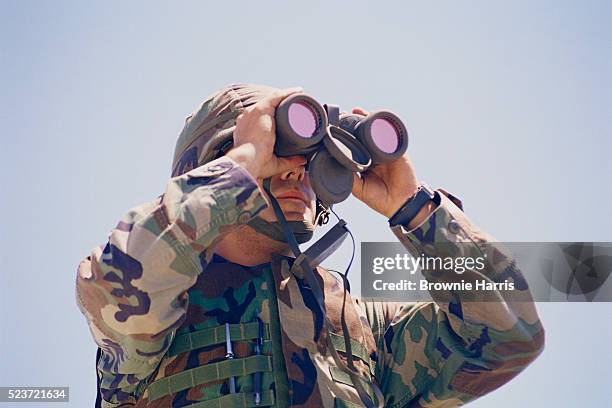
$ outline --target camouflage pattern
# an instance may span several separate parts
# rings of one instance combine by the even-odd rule
[[[265,208],[266,203],[255,181],[248,172],[230,159],[224,157],[169,180],[164,193],[155,200],[137,207],[128,212],[112,231],[106,244],[97,248],[79,264],[76,287],[78,304],[87,319],[94,338],[104,352],[98,368],[102,374],[102,386],[104,397],[109,401],[122,401],[130,398],[141,381],[146,379],[155,370],[172,341],[176,330],[185,318],[189,301],[187,291],[196,281],[213,255],[215,241],[231,230],[245,223]]]
[[[128,212],[111,232],[107,242],[95,250],[79,264],[76,286],[77,302],[102,353],[97,365],[104,407],[214,407],[253,406],[254,371],[262,373],[263,406],[330,407],[363,406],[351,381],[338,369],[327,348],[323,320],[312,293],[290,257],[275,256],[269,264],[246,268],[214,255],[214,244],[230,231],[241,227],[266,207],[262,192],[248,172],[227,157],[214,159],[233,130],[238,112],[272,91],[273,87],[232,85],[211,96],[188,118],[176,146],[172,176],[161,196]],[[432,293],[433,302],[404,304],[359,300],[346,296],[345,315],[357,368],[364,377],[371,376],[384,393],[386,407],[453,407],[489,393],[521,372],[543,349],[544,333],[526,287],[518,285],[525,296],[520,299],[499,292],[499,302],[480,302],[476,294]],[[460,201],[442,190],[442,201],[434,213],[412,232],[400,226],[392,228],[399,240],[415,255],[469,256],[489,250],[487,268],[477,276],[495,281],[511,277],[516,283],[523,280],[510,255],[501,247],[485,248],[481,245],[495,240],[475,226],[460,209]],[[325,294],[326,314],[336,333],[342,334],[340,318],[344,295],[343,284],[327,270],[318,267],[315,274]],[[223,329],[227,322],[245,339],[233,342],[237,366],[228,369]],[[243,334],[258,316],[267,328],[261,356],[255,356],[254,340]],[[424,271],[428,280],[437,282],[452,278],[452,274]],[[229,395],[228,376],[235,375],[237,394]],[[214,340],[198,346],[205,334]],[[337,348],[345,360],[341,340]],[[461,242],[474,245],[452,245]]]
[[[351,385],[333,379],[332,374],[342,378],[326,350],[326,344],[322,336],[323,317],[313,307],[314,300],[303,280],[291,274],[292,258],[278,256],[269,264],[250,268],[235,264],[215,255],[194,285],[188,290],[189,304],[185,319],[176,331],[176,338],[192,333],[197,333],[229,323],[233,324],[253,322],[257,316],[271,329],[270,337],[264,342],[263,355],[271,357],[271,364],[262,374],[262,391],[271,391],[270,403],[279,406],[314,407],[333,407],[336,398],[359,405],[360,399]],[[180,407],[203,401],[207,401],[229,394],[228,381],[224,379],[204,382],[177,392],[171,392],[160,398],[149,393],[150,386],[135,403],[135,407]],[[225,360],[226,344],[221,341],[214,345],[198,348],[177,354],[171,350],[162,360],[150,384],[188,370]],[[359,360],[356,364],[365,376],[370,376],[371,356],[377,358],[374,340],[364,312],[349,299],[346,315],[355,345],[365,346],[367,361]],[[316,275],[329,296],[326,300],[327,311],[335,318],[338,330],[343,291],[341,283],[325,270],[319,269]],[[252,375],[236,376],[236,393],[246,393],[252,403],[254,387]],[[235,358],[246,358],[254,355],[254,341],[233,341]]]
[[[149,401],[146,384],[183,371],[224,360],[224,343],[171,356],[166,353],[177,335],[230,323],[251,322],[258,315],[270,327],[270,340],[265,343],[263,353],[271,357],[271,368],[262,374],[264,390],[272,390],[277,406],[334,407],[337,399],[360,406],[360,400],[351,384],[335,367],[321,336],[322,321],[310,292],[299,275],[291,272],[291,258],[278,257],[260,269],[213,261],[210,249],[221,235],[243,223],[264,208],[265,202],[253,179],[244,170],[224,157],[169,181],[165,194],[153,202],[131,210],[112,232],[106,245],[97,249],[79,265],[77,284],[78,302],[89,323],[94,338],[104,353],[98,364],[105,406],[178,407],[228,394],[227,381],[220,379]],[[436,302],[411,304],[360,302],[348,297],[347,318],[354,343],[362,345],[369,359],[359,359],[358,365],[365,376],[372,370],[386,398],[386,406],[456,406],[485,394],[513,378],[537,356],[543,347],[543,331],[532,303],[492,302],[473,302],[469,299],[440,300],[447,293],[433,293]],[[479,243],[494,241],[475,227],[452,201],[444,197],[440,206],[423,225],[411,232],[397,226],[394,232],[413,253],[432,252],[443,242],[473,242],[476,251]],[[317,276],[324,291],[327,313],[338,332],[343,290],[341,282],[319,267]],[[509,257],[501,252],[492,256],[485,275],[494,281],[499,274],[521,276]],[[252,375],[237,377],[238,392],[253,394]],[[237,359],[253,355],[253,342],[235,343]],[[428,279],[440,281],[446,277],[427,270]]]
[[[542,352],[544,345],[544,330],[540,322],[525,280],[510,254],[492,237],[474,225],[461,209],[461,202],[440,188],[441,203],[431,216],[411,232],[400,226],[391,228],[401,243],[415,256],[422,254],[440,257],[471,257],[486,256],[486,268],[481,272],[470,270],[461,275],[433,270],[424,270],[423,274],[429,282],[448,282],[460,279],[471,281],[486,279],[496,283],[510,278],[516,285],[516,291],[493,291],[496,301],[482,298],[484,291],[475,291],[456,293],[445,291],[430,291],[434,302],[401,303],[393,302],[362,302],[375,337],[380,358],[376,373],[388,407],[450,407],[459,406],[495,390],[516,376]]]
[[[263,85],[249,84],[232,84],[208,96],[202,104],[191,114],[186,118],[185,125],[176,143],[172,167],[172,176],[177,176],[219,157],[222,148],[228,142],[232,141],[233,132],[236,126],[235,118],[246,108],[253,105],[264,97],[279,89]]]

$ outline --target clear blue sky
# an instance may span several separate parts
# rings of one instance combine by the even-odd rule
[[[125,211],[160,194],[169,175],[174,144],[185,118],[209,93],[231,82],[258,82],[280,87],[298,85],[321,100],[348,108],[359,105],[367,109],[390,108],[404,118],[412,138],[409,148],[420,179],[460,195],[472,220],[502,241],[612,241],[611,183],[612,113],[612,3],[593,1],[438,2],[436,6],[409,2],[153,2],[9,1],[0,1],[1,214],[0,261],[2,277],[0,353],[0,385],[69,385],[73,407],[91,407],[95,391],[94,344],[74,299],[75,270],[81,258],[103,241]],[[602,407],[610,403],[612,370],[612,304],[538,304],[548,334],[545,353],[516,380],[470,406]],[[386,241],[394,239],[382,217],[352,199],[337,208],[350,225],[358,241]],[[350,250],[345,246],[329,261],[329,267],[342,268]],[[354,284],[358,288],[359,258],[352,271]]]

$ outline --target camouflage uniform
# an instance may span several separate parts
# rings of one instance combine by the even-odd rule
[[[267,205],[254,179],[246,170],[225,156],[212,161],[202,153],[215,149],[214,137],[231,131],[236,114],[268,89],[233,86],[208,98],[195,114],[190,116],[177,145],[173,175],[161,196],[128,212],[110,234],[108,241],[80,263],[77,276],[77,302],[102,353],[97,364],[103,407],[253,407],[254,375],[262,372],[262,406],[335,407],[363,406],[350,379],[334,362],[327,348],[322,316],[307,284],[291,257],[275,256],[269,264],[246,268],[213,254],[214,243],[228,232],[245,224]],[[346,320],[357,370],[380,386],[387,407],[450,407],[460,405],[494,390],[518,374],[543,351],[544,333],[532,302],[513,303],[509,295],[500,295],[500,302],[478,303],[443,292],[432,293],[435,302],[414,303],[364,302],[346,295]],[[470,243],[454,247],[453,256],[472,256],[494,239],[477,228],[464,214],[457,199],[443,192],[441,204],[423,224],[410,232],[398,225],[392,231],[413,254],[443,255],[440,243]],[[347,354],[339,318],[345,293],[341,282],[320,266],[315,274],[324,293],[327,316],[335,328],[331,341],[343,357]],[[488,259],[482,276],[495,281],[500,275],[522,279],[510,256],[500,247]],[[265,325],[262,355],[254,354],[258,316]],[[236,359],[226,361],[225,324],[229,322]],[[426,270],[427,280],[439,282],[448,279],[448,275]],[[228,377],[236,377],[236,393],[229,393]]]

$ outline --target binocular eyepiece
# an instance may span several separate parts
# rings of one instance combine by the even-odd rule
[[[384,110],[373,112],[366,116],[355,114],[340,114],[337,107],[329,105],[322,105],[307,94],[292,94],[283,100],[276,109],[276,134],[275,155],[280,156],[304,155],[308,160],[308,169],[312,186],[317,198],[325,204],[330,205],[343,201],[351,194],[353,182],[353,173],[364,171],[374,165],[393,161],[404,154],[408,145],[408,135],[405,125],[394,113]]]

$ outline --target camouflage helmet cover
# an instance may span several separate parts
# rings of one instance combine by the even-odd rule
[[[233,84],[225,87],[207,97],[201,105],[190,115],[186,119],[185,125],[176,143],[172,166],[172,177],[185,173],[194,168],[202,165],[218,157],[222,151],[232,140],[233,132],[236,126],[236,117],[248,107],[279,89],[263,85],[247,84]]]

